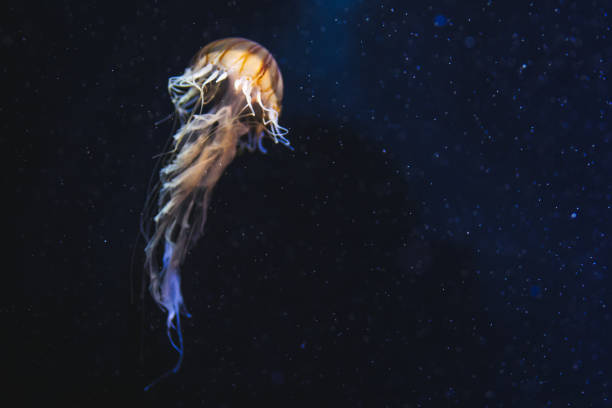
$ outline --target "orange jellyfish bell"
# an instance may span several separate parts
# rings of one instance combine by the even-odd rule
[[[276,61],[267,49],[253,41],[242,38],[227,38],[212,42],[201,49],[195,56],[191,65],[182,76],[170,78],[168,86],[170,95],[179,115],[186,118],[191,114],[196,103],[206,104],[219,95],[220,83],[227,82],[236,94],[243,94],[246,104],[237,108],[248,108],[248,112],[260,126],[251,123],[252,127],[249,132],[249,139],[252,143],[245,146],[251,150],[255,148],[254,142],[265,152],[261,144],[262,131],[269,135],[276,143],[280,142],[287,146],[291,145],[285,137],[287,130],[279,125],[278,120],[281,110],[283,91],[283,80]],[[228,94],[229,98],[236,95]]]
[[[143,232],[147,240],[145,265],[150,277],[150,290],[154,299],[167,314],[167,333],[171,343],[180,355],[174,368],[154,382],[179,369],[183,355],[183,342],[180,321],[180,315],[189,316],[183,304],[180,268],[189,248],[193,246],[203,232],[212,191],[225,169],[235,157],[238,146],[253,151],[257,148],[266,153],[261,140],[266,136],[291,148],[286,129],[278,124],[283,94],[283,81],[277,62],[264,47],[252,41],[240,38],[227,38],[210,43],[200,50],[183,74],[169,79],[168,89],[181,125],[174,135],[173,147],[167,156],[157,188],[149,198],[157,194],[157,209],[154,217],[148,218],[148,211],[143,214]]]

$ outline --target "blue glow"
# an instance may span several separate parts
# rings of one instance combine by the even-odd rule
[[[262,143],[263,137],[263,133],[262,135],[259,139],[258,143],[258,147],[261,152],[261,153],[265,154],[267,153],[267,149],[264,148]]]
[[[174,367],[161,375],[145,387],[144,390],[145,392],[151,389],[156,384],[170,375],[177,373],[180,368],[182,364],[184,352],[183,343],[182,333],[180,323],[180,314],[176,314],[176,320],[177,324],[176,329],[178,336],[178,345],[173,341],[171,333],[171,329],[172,328],[168,327],[167,332],[168,337],[172,345],[177,351],[179,353],[179,357]]]
[[[165,244],[163,259],[163,269],[167,271],[173,252],[173,248],[172,244],[168,241],[166,241]]]
[[[183,361],[184,349],[181,325],[180,320],[181,309],[183,309],[183,314],[190,318],[190,313],[185,311],[180,286],[180,279],[179,270],[172,266],[173,244],[166,240],[163,258],[163,269],[164,281],[162,285],[162,306],[166,309],[168,314],[167,321],[167,335],[170,343],[179,355],[176,364],[172,368],[161,375],[143,389],[147,391],[160,381],[172,374],[177,373],[181,366]],[[173,328],[176,332],[177,342],[173,337],[172,332]],[[176,326],[172,323],[176,320]]]
[[[439,27],[447,26],[448,20],[445,16],[440,14],[435,17],[433,21],[434,21],[434,26]]]

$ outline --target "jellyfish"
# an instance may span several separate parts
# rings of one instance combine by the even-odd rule
[[[243,38],[227,38],[212,42],[200,50],[182,75],[169,78],[168,91],[180,124],[170,143],[171,148],[159,173],[159,180],[153,194],[158,204],[149,217],[143,212],[143,224],[150,227],[143,230],[147,243],[145,249],[145,267],[150,279],[149,289],[154,300],[167,315],[166,320],[167,334],[171,344],[179,355],[177,364],[165,375],[179,371],[183,357],[183,342],[180,320],[181,315],[189,317],[183,301],[180,269],[188,251],[203,233],[212,192],[222,174],[239,150],[267,152],[262,143],[264,137],[293,149],[286,137],[287,129],[279,125],[283,88],[282,76],[277,63],[269,51],[257,43]]]

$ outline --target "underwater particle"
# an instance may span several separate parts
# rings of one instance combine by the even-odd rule
[[[184,349],[179,315],[190,317],[184,306],[181,288],[180,269],[188,251],[202,235],[212,191],[224,171],[236,155],[238,149],[266,152],[262,144],[264,137],[291,148],[290,141],[284,136],[289,132],[278,123],[283,95],[283,83],[281,73],[273,56],[261,45],[243,38],[226,38],[211,43],[202,48],[182,75],[169,78],[168,90],[181,126],[173,136],[172,147],[159,174],[160,180],[153,192],[149,195],[142,218],[142,230],[147,242],[145,250],[145,267],[150,277],[150,292],[155,301],[167,314],[166,324],[169,341],[179,355],[176,365],[148,386],[146,390],[168,375],[177,372],[182,362]],[[177,338],[172,337],[173,329]]]
[[[436,16],[435,15],[433,22],[435,27],[442,27],[447,25],[448,21],[448,20],[444,15],[440,14]]]
[[[464,42],[465,47],[470,49],[474,47],[475,45],[475,41],[474,37],[470,36],[466,36],[468,37],[465,37]]]

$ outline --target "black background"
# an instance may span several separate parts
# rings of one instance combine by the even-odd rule
[[[18,298],[2,307],[8,323],[2,336],[19,344],[5,347],[10,390],[17,392],[24,405],[61,402],[63,406],[239,406],[542,407],[546,406],[607,407],[612,405],[610,236],[612,149],[610,74],[612,51],[609,1],[502,1],[376,2],[346,1],[236,1],[176,3],[84,2],[18,3],[4,8],[0,32],[3,60],[2,144],[8,159],[6,203],[15,203],[16,270],[24,282]],[[164,316],[147,294],[141,298],[143,247],[137,228],[154,164],[172,132],[172,121],[155,124],[172,112],[166,89],[167,77],[181,73],[197,50],[211,40],[238,35],[260,42],[276,56],[285,80],[282,124],[289,128],[294,152],[268,142],[268,153],[237,156],[215,190],[205,234],[182,266],[185,303],[194,317],[184,321],[185,359],[182,370],[145,394],[142,388],[176,360],[164,334]]]

